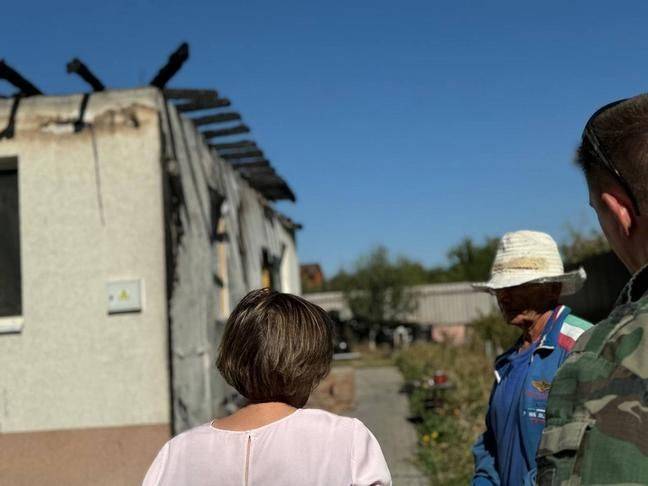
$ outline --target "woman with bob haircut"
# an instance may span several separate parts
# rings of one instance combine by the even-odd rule
[[[329,372],[333,353],[333,327],[326,312],[319,307],[299,297],[266,289],[252,291],[239,302],[227,322],[220,349],[217,365],[225,380],[250,402],[233,414],[189,430],[169,440],[158,453],[143,482],[143,486],[214,485],[286,485],[391,485],[391,477],[380,447],[372,433],[357,419],[340,416],[320,410],[303,408],[313,390]]]

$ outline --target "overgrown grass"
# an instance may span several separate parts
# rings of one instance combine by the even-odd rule
[[[410,398],[411,411],[413,415],[422,417],[422,422],[417,426],[419,438],[418,459],[421,467],[431,478],[432,484],[455,485],[469,484],[473,469],[471,446],[484,427],[484,418],[493,377],[491,360],[485,355],[483,345],[474,341],[472,345],[454,346],[438,343],[417,344],[399,353],[396,358],[396,363],[406,380],[417,380],[424,381],[432,377],[436,370],[445,370],[448,374],[450,383],[454,384],[454,388],[446,390],[443,404],[436,408],[427,410],[424,405],[426,395],[430,392],[424,387],[416,387]]]

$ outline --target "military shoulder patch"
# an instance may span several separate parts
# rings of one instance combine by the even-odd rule
[[[574,315],[570,314],[565,319],[562,325],[558,339],[558,345],[568,351],[571,351],[579,337],[586,331],[592,327],[592,324]]]
[[[542,393],[548,392],[551,387],[551,383],[548,382],[544,380],[533,380],[532,382],[532,386],[537,390]]]

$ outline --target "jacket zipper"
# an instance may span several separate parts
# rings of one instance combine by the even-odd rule
[[[244,485],[247,486],[249,485],[249,462],[250,458],[251,442],[251,435],[248,435],[247,439],[246,452],[245,468],[244,475]]]

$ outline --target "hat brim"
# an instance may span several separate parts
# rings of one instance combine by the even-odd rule
[[[533,278],[528,275],[502,274],[496,276],[487,282],[473,283],[472,287],[477,290],[493,293],[497,290],[514,287],[527,284],[541,284],[562,283],[561,296],[576,294],[582,288],[587,277],[584,269],[581,267],[577,270],[554,276],[546,276]]]

